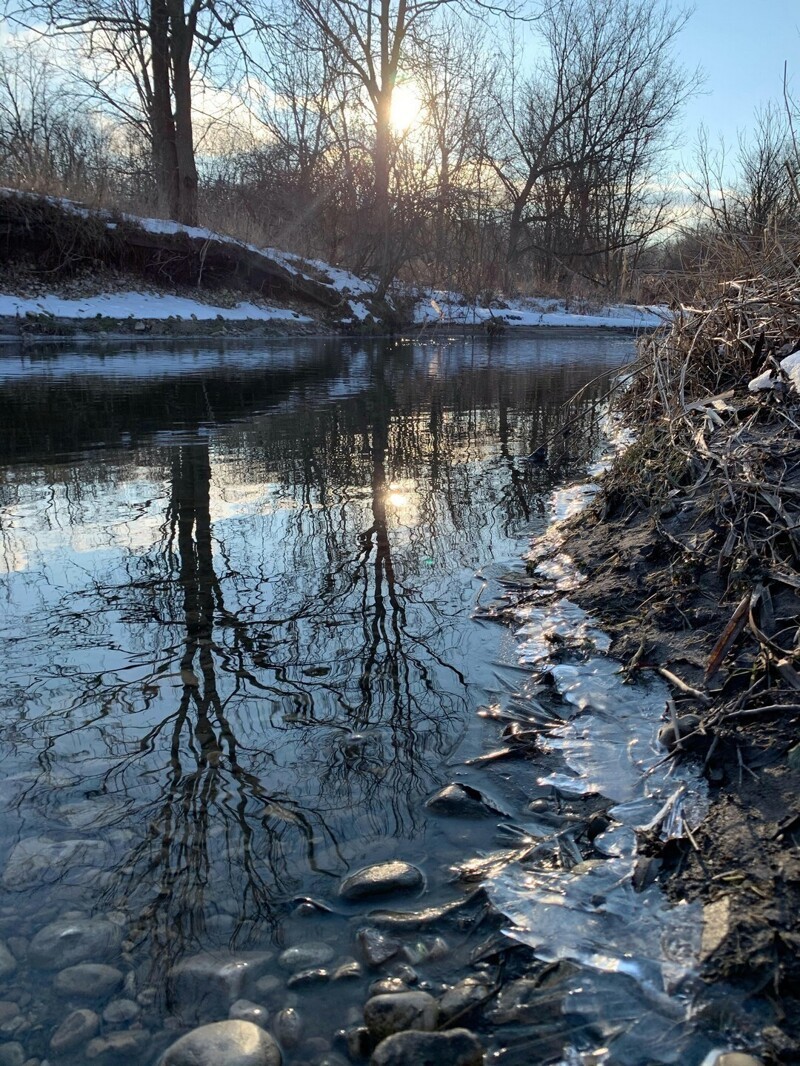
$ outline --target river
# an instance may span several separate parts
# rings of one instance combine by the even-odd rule
[[[396,966],[417,966],[421,986],[440,991],[475,959],[481,929],[437,943],[420,937],[385,967],[364,968],[357,935],[370,908],[339,898],[341,880],[367,864],[399,859],[420,868],[426,886],[413,905],[429,907],[454,899],[453,867],[498,848],[498,823],[552,793],[525,761],[473,762],[497,742],[497,724],[480,709],[524,699],[531,686],[514,634],[485,610],[524,574],[520,561],[531,539],[545,529],[552,490],[583,477],[599,447],[603,398],[613,372],[633,354],[629,336],[553,333],[524,338],[397,341],[291,340],[244,346],[130,344],[100,348],[72,344],[6,349],[0,356],[0,631],[3,655],[0,730],[0,938],[0,1036],[26,1056],[150,1065],[189,1023],[226,1016],[227,1002],[191,1016],[199,977],[179,978],[187,961],[217,953],[249,953],[258,984],[245,990],[269,1012],[297,1010],[303,1031],[284,1040],[284,1063],[335,1062],[334,1032],[354,1025],[372,980]],[[488,804],[494,817],[443,817],[429,799],[454,781]],[[322,945],[316,977],[287,982],[286,948]],[[79,1044],[50,1043],[71,1009],[95,1014]],[[67,971],[89,963],[107,965],[106,984]],[[62,934],[71,922],[88,941],[75,955]],[[527,459],[547,441],[547,463]],[[349,980],[331,979],[349,965]]]

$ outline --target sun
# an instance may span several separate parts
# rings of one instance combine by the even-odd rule
[[[413,84],[407,82],[394,87],[392,96],[390,122],[395,133],[403,134],[419,123],[423,107],[421,98]]]

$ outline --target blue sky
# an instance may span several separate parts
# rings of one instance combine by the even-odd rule
[[[688,105],[684,125],[685,137],[682,147],[689,153],[701,122],[707,126],[713,144],[721,134],[730,147],[735,146],[737,130],[751,126],[755,107],[771,99],[781,101],[784,60],[788,62],[789,78],[796,98],[800,104],[800,2],[796,0],[695,0],[694,11],[678,42],[678,50],[686,67],[692,69],[699,65],[705,73],[706,81],[702,94]]]

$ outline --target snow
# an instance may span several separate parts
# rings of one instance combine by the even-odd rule
[[[431,323],[475,325],[487,323],[491,318],[511,329],[518,327],[548,327],[633,328],[654,328],[664,323],[670,315],[667,309],[655,306],[617,305],[601,308],[595,313],[581,313],[569,310],[563,301],[528,298],[521,298],[507,301],[507,307],[492,309],[466,304],[459,294],[434,291],[416,306],[414,319],[418,324]]]
[[[416,324],[486,325],[492,318],[511,330],[522,327],[565,327],[651,329],[669,320],[671,314],[665,307],[617,305],[581,312],[561,301],[538,298],[519,298],[506,301],[501,309],[472,305],[459,293],[428,289],[414,307],[413,320]],[[83,300],[68,300],[49,295],[35,300],[0,294],[0,315],[50,314],[57,318],[126,317],[161,319],[173,316],[206,320],[215,318],[269,320],[284,319],[311,320],[287,309],[266,308],[243,302],[232,308],[221,308],[174,296],[128,292],[91,297]],[[374,315],[369,300],[375,293],[376,279],[362,277],[317,259],[307,259],[279,249],[260,247],[202,227],[190,227],[174,221],[126,214],[118,217],[149,232],[161,234],[182,234],[194,241],[212,241],[246,250],[284,268],[290,275],[323,284],[342,295],[342,324],[362,323]],[[0,189],[0,195],[43,199],[81,217],[98,216],[112,229],[116,224],[109,212],[89,210],[85,205],[57,197],[44,197],[8,189]],[[751,388],[770,387],[751,383]]]
[[[748,387],[751,392],[756,392],[762,390],[780,388],[782,384],[782,380],[774,369],[769,369],[750,381]],[[800,352],[796,352],[781,360],[779,365],[795,389],[800,393]]]
[[[311,318],[285,308],[271,308],[248,303],[240,303],[231,308],[221,307],[178,296],[142,293],[129,291],[88,297],[81,299],[66,299],[51,295],[35,298],[28,298],[0,293],[0,316],[16,317],[28,314],[47,314],[56,318],[79,319],[92,319],[98,316],[122,319],[130,318],[163,320],[172,317],[184,319],[211,320],[219,318],[232,321],[251,320],[265,321],[284,320],[311,322]]]

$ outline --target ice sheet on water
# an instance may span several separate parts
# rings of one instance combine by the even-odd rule
[[[563,870],[525,869],[520,865],[506,868],[486,885],[491,901],[515,926],[507,934],[533,948],[539,958],[545,961],[568,960],[600,972],[630,975],[641,986],[660,992],[672,990],[692,972],[701,946],[702,907],[691,904],[668,906],[657,884],[636,893],[631,881],[633,860],[627,857],[615,857],[575,874]]]
[[[536,665],[550,658],[557,647],[568,647],[575,648],[592,647],[600,651],[606,651],[610,644],[608,636],[593,626],[586,612],[575,604],[563,598],[545,606],[527,606],[518,608],[515,612],[515,617],[523,623],[516,635],[522,642],[519,648],[519,662],[528,665]]]

